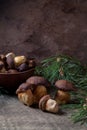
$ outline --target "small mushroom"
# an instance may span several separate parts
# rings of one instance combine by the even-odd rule
[[[65,80],[57,80],[55,83],[56,88],[58,88],[58,92],[57,90],[56,94],[54,98],[58,103],[59,104],[65,104],[69,102],[70,102],[71,98],[70,93],[69,95],[69,91],[76,91],[77,90],[75,86],[73,85],[74,84],[69,81]]]
[[[58,113],[59,109],[59,105],[58,104],[55,100],[51,99],[50,95],[46,95],[42,97],[39,102],[39,108],[43,111],[45,111],[53,113]]]
[[[50,84],[44,77],[38,76],[32,76],[25,81],[29,84],[36,85],[36,86],[39,85],[43,85],[47,87],[47,89],[50,85]]]
[[[36,62],[34,58],[30,58],[32,59],[29,59],[28,64],[29,68],[34,68],[36,66]]]
[[[8,65],[8,68],[13,69],[15,68],[14,57],[15,59],[15,54],[13,53],[8,53],[6,56],[6,61]]]
[[[23,63],[16,69],[20,72],[25,71],[29,69],[28,65],[26,63]]]
[[[19,93],[18,95],[18,99],[24,104],[28,106],[29,106],[33,105],[34,99],[31,89],[29,89],[25,92]]]
[[[38,85],[38,87],[37,85],[33,91],[34,99],[34,103],[37,104],[38,104],[40,99],[44,96],[47,95],[47,91],[46,87],[42,85]]]
[[[15,66],[17,66],[17,67],[23,63],[25,63],[27,60],[25,56],[17,56],[14,58]]]
[[[22,103],[28,105],[26,106],[30,106],[33,105],[34,101],[34,98],[31,87],[29,87],[31,86],[26,83],[22,83],[16,91],[16,93],[18,96],[18,98]]]

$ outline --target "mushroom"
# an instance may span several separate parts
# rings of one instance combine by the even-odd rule
[[[23,63],[25,63],[27,60],[28,59],[24,56],[17,56],[14,58],[15,66],[17,67]]]
[[[23,63],[16,69],[20,72],[25,71],[29,69],[28,65],[26,63]]]
[[[32,68],[36,66],[36,62],[34,58],[30,59],[29,58],[28,64],[29,68]]]
[[[18,99],[24,104],[28,106],[29,106],[33,105],[34,101],[34,97],[31,89],[31,86],[26,83],[22,83],[16,91],[17,96],[18,94]]]
[[[14,57],[15,59],[15,54],[11,52],[11,53],[6,54],[6,61],[8,65],[8,68],[13,69],[15,68]]]
[[[76,87],[73,85],[74,84],[69,81],[65,80],[57,80],[55,83],[56,88],[58,88],[58,92],[57,90],[56,94],[54,98],[58,103],[59,104],[65,104],[69,102],[71,98],[70,94],[67,92],[72,91],[76,91],[77,90]]]
[[[44,77],[38,76],[32,76],[26,80],[26,84],[27,82],[28,84],[33,86],[34,85],[33,93],[34,95],[34,100],[35,104],[38,104],[41,97],[42,97],[48,93],[48,89],[50,85],[50,84]]]
[[[45,111],[53,113],[58,113],[59,109],[59,105],[58,104],[55,100],[51,99],[50,95],[46,95],[42,97],[39,102],[39,108],[43,111]]]
[[[39,85],[43,85],[47,87],[47,89],[50,85],[50,84],[44,77],[38,76],[33,76],[29,77],[26,81],[28,84],[37,85],[35,86]]]

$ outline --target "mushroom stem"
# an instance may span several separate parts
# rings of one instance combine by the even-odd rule
[[[56,101],[52,99],[49,99],[46,103],[46,111],[54,113],[57,113],[59,108],[58,109],[58,105]]]
[[[21,93],[18,94],[18,99],[24,104],[28,106],[31,106],[33,104],[34,100],[33,95],[30,89],[25,92]]]
[[[35,104],[39,103],[39,101],[43,96],[47,95],[47,91],[46,87],[42,85],[38,85],[38,87],[37,85],[33,93],[34,97],[34,102]]]
[[[70,94],[69,93],[64,91],[58,90],[56,94],[54,99],[55,99],[58,104],[65,104],[69,102],[71,98]]]

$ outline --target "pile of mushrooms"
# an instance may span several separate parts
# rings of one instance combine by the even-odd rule
[[[29,69],[34,68],[36,65],[35,59],[31,58],[32,59],[29,59],[23,55],[16,56],[13,52],[11,52],[5,55],[1,54],[0,57],[0,73],[15,73],[25,71]]]
[[[61,104],[65,104],[70,102],[71,98],[71,96],[69,92],[71,91],[75,91],[77,90],[73,83],[69,82],[71,81],[63,80],[58,80],[55,82],[55,86],[58,90],[57,89],[55,96],[54,94],[54,98],[53,99],[49,93],[48,94],[48,90],[49,90],[51,85],[50,84],[44,77],[38,76],[32,76],[28,78],[25,83],[22,83],[16,91],[17,96],[18,94],[18,99],[24,104],[28,106],[38,105],[38,108],[42,110],[43,111],[45,111],[53,113],[58,113],[59,111],[59,107]]]
[[[54,100],[52,99],[50,95],[48,95],[48,90],[50,86],[50,84],[44,77],[38,76],[33,76],[29,78],[28,78],[25,83],[22,83],[16,91],[17,96],[18,94],[18,99],[24,104],[28,106],[31,106],[36,104],[42,111],[46,111],[54,113],[57,113],[59,109],[58,103]]]

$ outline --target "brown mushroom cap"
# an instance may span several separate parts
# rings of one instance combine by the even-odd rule
[[[23,92],[24,92],[29,89],[32,89],[32,85],[30,85],[26,83],[22,83],[18,88],[16,91],[16,94]]]
[[[55,85],[58,89],[66,91],[76,91],[77,89],[74,85],[74,84],[69,81],[65,80],[57,80],[55,83]]]
[[[8,68],[14,69],[15,67],[14,61],[14,57],[11,55],[9,55],[6,57],[6,61],[8,65]]]
[[[50,85],[50,84],[44,77],[38,76],[33,76],[29,78],[25,81],[29,84],[36,85],[45,85],[47,87],[51,86]]]

